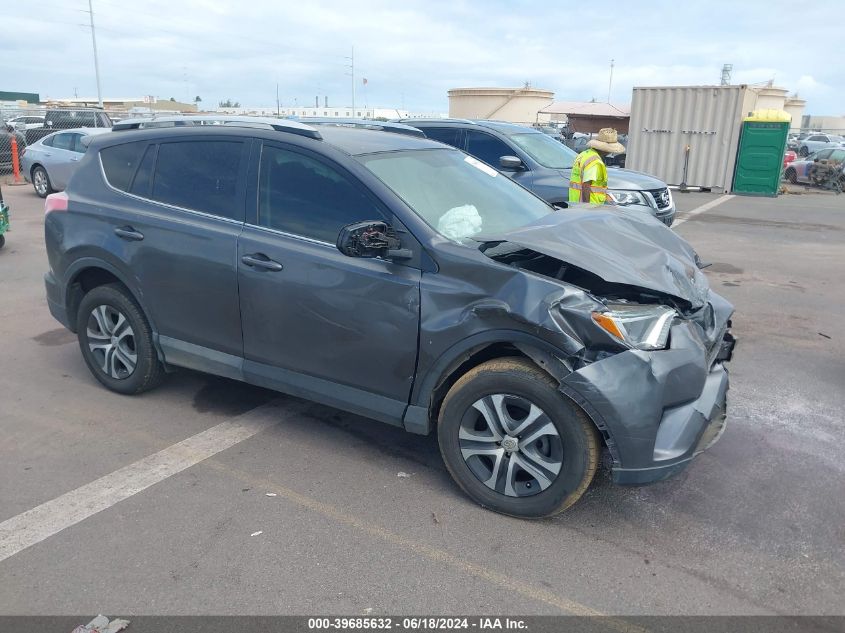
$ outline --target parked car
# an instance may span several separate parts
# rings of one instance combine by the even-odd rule
[[[7,125],[12,125],[17,131],[24,131],[35,128],[39,128],[44,126],[45,116],[29,115],[21,115],[16,117],[11,118],[6,121]]]
[[[814,153],[808,157],[794,161],[788,166],[784,172],[784,177],[792,183],[798,183],[821,184],[820,174],[817,174],[819,165],[825,166],[840,165],[845,163],[845,148],[838,149],[824,149]]]
[[[795,151],[791,150],[787,150],[784,154],[782,169],[785,170],[789,164],[796,160],[798,157]]]
[[[612,456],[615,482],[637,484],[661,480],[681,470],[724,429],[732,306],[709,288],[692,246],[646,215],[576,205],[562,212],[475,158],[443,144],[402,133],[325,125],[318,128],[287,120],[227,117],[224,125],[174,127],[116,131],[93,139],[66,191],[46,198],[45,237],[49,266],[45,279],[49,309],[56,319],[77,334],[83,358],[96,379],[115,392],[133,395],[158,385],[168,367],[186,367],[251,383],[351,411],[424,435],[437,428],[441,453],[454,480],[479,504],[516,517],[539,517],[562,511],[576,501],[591,483],[603,442]]]
[[[826,134],[813,134],[800,141],[798,152],[799,156],[805,157],[821,149],[845,147],[845,138],[836,135]]]
[[[87,137],[108,132],[111,130],[99,128],[79,128],[53,133],[28,146],[21,162],[21,171],[27,181],[32,183],[36,193],[43,198],[49,194],[64,189],[87,149],[83,141]]]
[[[106,112],[97,108],[52,108],[45,111],[44,123],[43,127],[26,129],[26,144],[33,144],[38,140],[51,133],[58,130],[67,130],[79,128],[102,128],[107,129],[112,127],[113,123]]]
[[[401,121],[423,130],[428,137],[464,150],[553,204],[566,206],[568,198],[568,190],[572,164],[577,154],[569,148],[535,129],[510,123],[480,120],[442,119],[430,120],[409,119]],[[675,217],[675,205],[670,191],[665,183],[648,175],[611,166],[608,170],[609,195],[613,203],[628,211],[647,213],[670,227]]]

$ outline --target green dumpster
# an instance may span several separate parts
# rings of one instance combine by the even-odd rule
[[[756,110],[744,119],[738,150],[733,183],[733,193],[743,195],[776,196],[778,192],[791,117],[789,113],[779,110]]]

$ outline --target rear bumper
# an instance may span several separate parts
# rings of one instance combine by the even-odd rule
[[[620,484],[643,484],[663,480],[684,469],[693,458],[718,440],[725,428],[729,379],[724,363],[730,360],[735,342],[728,332],[716,348],[706,350],[694,323],[682,323],[672,328],[670,349],[652,352],[630,350],[593,363],[567,376],[561,384],[561,389],[583,407],[604,433],[607,444],[614,458],[613,481]]]
[[[73,331],[76,331],[71,325],[67,312],[62,291],[52,272],[49,272],[44,275],[44,279],[49,310],[52,316],[65,327]]]

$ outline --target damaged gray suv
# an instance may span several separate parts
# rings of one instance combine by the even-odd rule
[[[334,406],[424,435],[436,430],[445,465],[461,488],[480,505],[517,517],[543,517],[569,508],[589,487],[604,446],[612,458],[613,480],[623,485],[660,481],[684,468],[694,456],[714,442],[724,428],[732,305],[710,290],[691,246],[655,219],[602,207],[558,210],[478,160],[396,123],[375,131],[354,126],[310,126],[290,121],[230,118],[215,125],[189,119],[171,127],[122,122],[124,130],[94,137],[66,191],[47,198],[45,230],[50,269],[45,278],[50,313],[77,335],[82,355],[94,377],[112,391],[133,395],[154,387],[175,366],[232,378]]]

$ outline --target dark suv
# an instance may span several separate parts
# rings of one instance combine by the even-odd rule
[[[449,119],[403,119],[402,122],[422,130],[427,137],[454,146],[483,161],[552,204],[563,205],[567,203],[571,168],[577,153],[559,141],[537,129],[500,121]],[[665,183],[647,174],[611,166],[608,170],[608,188],[612,203],[627,211],[643,213],[653,216],[668,226],[673,223],[676,211],[671,193]]]
[[[82,354],[93,375],[110,390],[132,395],[154,387],[171,367],[185,367],[244,381],[361,414],[424,435],[436,428],[444,462],[459,485],[481,505],[515,516],[537,517],[559,512],[578,500],[593,478],[602,444],[609,450],[617,483],[639,484],[669,477],[717,438],[724,424],[732,306],[710,290],[691,246],[667,228],[637,214],[577,207],[561,212],[476,159],[450,147],[407,134],[277,120],[231,118],[218,125],[131,129],[94,137],[66,191],[46,199],[45,233],[50,269],[45,278],[50,312],[77,335]]]
[[[50,108],[45,113],[43,127],[31,128],[26,130],[26,141],[28,145],[57,130],[72,129],[84,127],[99,128],[111,128],[113,124],[110,118],[106,112],[97,108]]]

